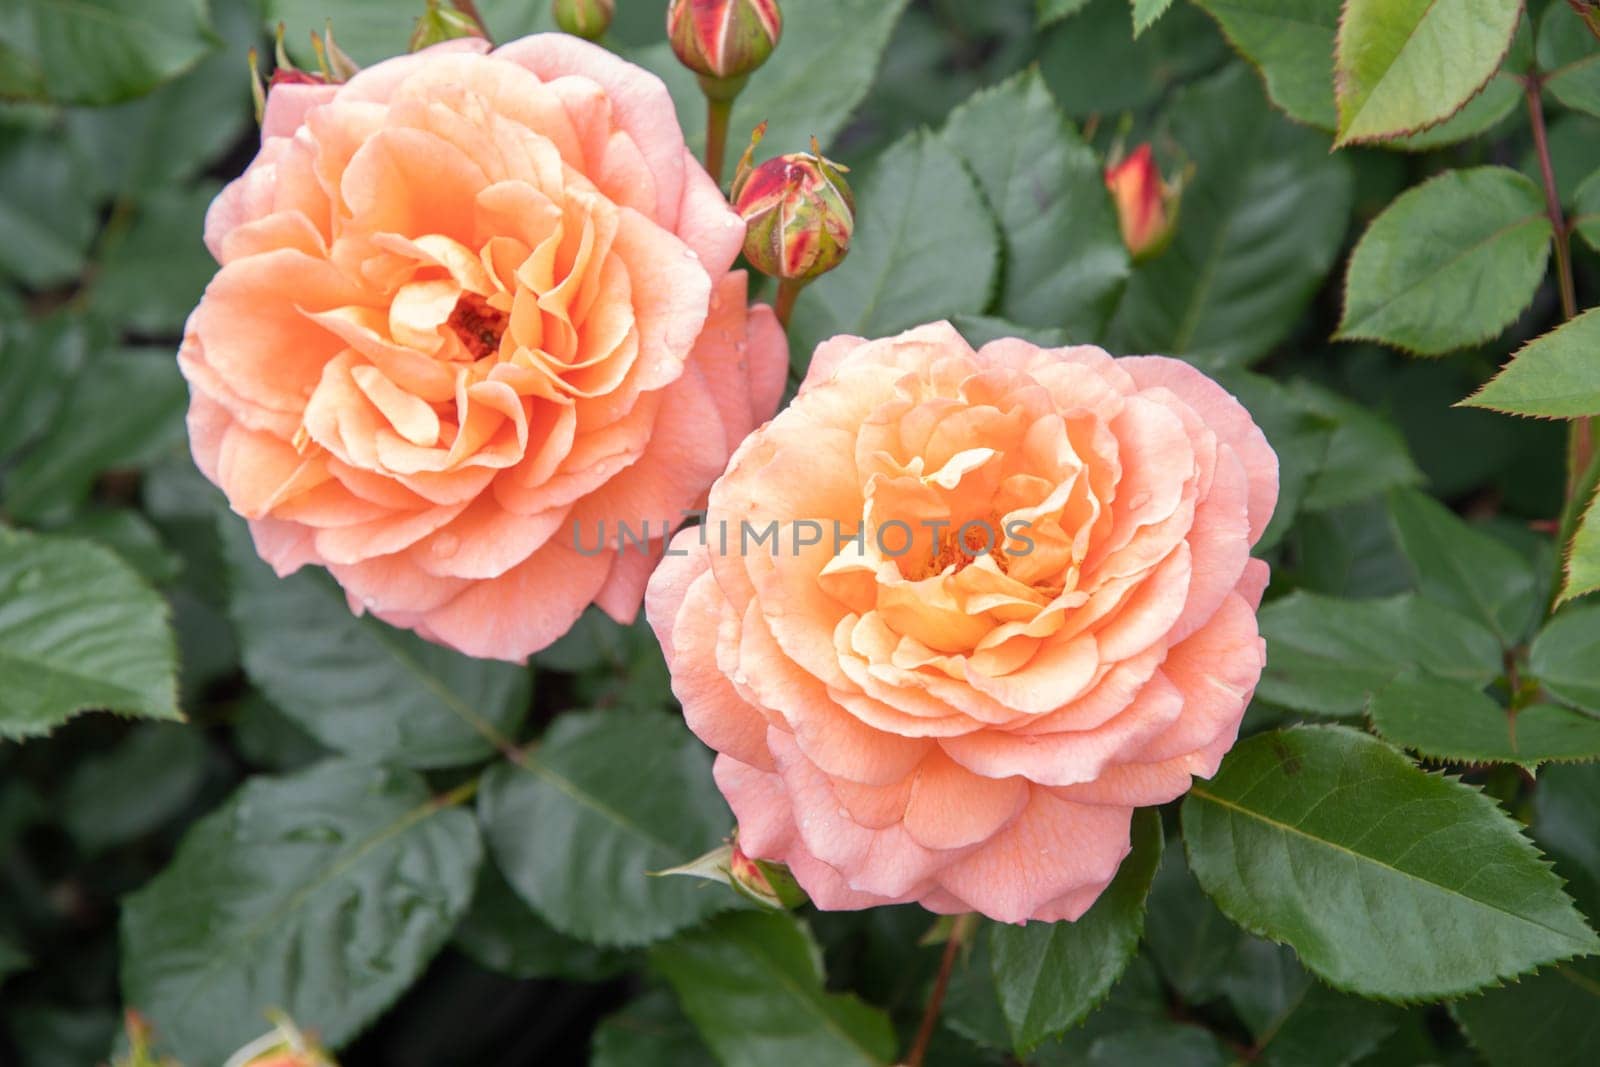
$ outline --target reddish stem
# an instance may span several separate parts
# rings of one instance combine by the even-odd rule
[[[929,997],[921,1023],[910,1052],[903,1067],[922,1067],[937,1024],[955,962],[965,941],[968,916],[961,916],[956,921],[946,942],[933,989]]]

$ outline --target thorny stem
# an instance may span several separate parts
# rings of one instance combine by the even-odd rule
[[[1535,72],[1524,79],[1525,93],[1549,217],[1553,230],[1553,242],[1563,320],[1570,320],[1577,315],[1577,303],[1568,224],[1563,211],[1552,163],[1542,103],[1543,78]],[[1580,418],[1573,421],[1569,432],[1567,492],[1560,528],[1564,531],[1575,525],[1569,521],[1584,507],[1583,483],[1595,452],[1594,419]],[[1565,541],[1557,547],[1557,572],[1552,608],[1559,597],[1565,574]]]
[[[807,283],[805,279],[782,279],[780,281],[774,309],[781,326],[787,329],[796,300]]]
[[[968,937],[973,926],[975,917],[969,913],[956,919],[946,942],[934,986],[927,1002],[922,1020],[910,1052],[904,1063],[904,1067],[922,1067],[937,1024],[955,962]]]

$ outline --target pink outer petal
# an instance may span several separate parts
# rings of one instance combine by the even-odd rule
[[[302,124],[308,111],[334,98],[342,87],[337,84],[282,83],[269,89],[261,127],[261,140],[277,137],[291,137]]]
[[[615,553],[611,569],[604,584],[595,597],[595,604],[611,618],[622,625],[631,625],[636,619],[645,595],[648,580],[662,557],[666,542],[659,538],[651,542],[648,550],[642,550],[629,541],[623,549]]]
[[[1222,441],[1236,452],[1245,469],[1249,486],[1250,537],[1252,544],[1260,538],[1270,520],[1277,501],[1279,485],[1277,456],[1243,405],[1216,382],[1183,361],[1160,356],[1125,357],[1116,362],[1134,378],[1141,390],[1163,386],[1185,400]]]
[[[546,81],[571,75],[587,78],[602,86],[611,104],[615,121],[637,145],[656,181],[658,203],[656,220],[670,229],[677,229],[685,184],[684,141],[669,92],[659,78],[600,47],[564,33],[546,33],[529,36],[499,47],[492,54],[497,58],[520,64]]]

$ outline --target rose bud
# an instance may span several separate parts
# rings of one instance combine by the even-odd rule
[[[759,142],[764,126],[753,138],[733,183],[734,208],[746,222],[744,255],[758,271],[778,279],[809,281],[837,267],[847,255],[853,230],[854,203],[851,190],[842,175],[844,168],[824,158],[813,137],[812,152],[783,155],[753,167],[749,164],[755,144]]]
[[[757,903],[776,910],[786,910],[800,907],[809,900],[790,871],[783,864],[750,858],[739,848],[736,837],[730,847],[729,874],[732,886],[743,895]]]
[[[437,0],[429,0],[427,11],[417,20],[409,45],[409,50],[414,53],[446,41],[467,38],[483,38],[484,34],[478,22],[471,16],[452,7],[445,7]]]
[[[782,18],[775,0],[673,0],[667,14],[667,31],[672,48],[682,63],[705,79],[724,81],[743,78],[763,64],[771,54],[781,36]],[[735,85],[729,96],[739,89]]]
[[[1150,145],[1142,144],[1127,157],[1108,166],[1105,175],[1105,182],[1113,197],[1124,242],[1136,262],[1153,258],[1165,250],[1175,233],[1182,183],[1168,183],[1156,167]]]
[[[592,41],[600,40],[610,26],[614,13],[614,0],[554,0],[553,15],[557,26],[564,32]]]

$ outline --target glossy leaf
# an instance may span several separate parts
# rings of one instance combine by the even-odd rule
[[[95,206],[89,193],[90,179],[55,132],[47,129],[12,129],[0,123],[0,281],[11,277],[30,287],[41,288],[68,283],[81,272],[96,228]],[[0,15],[0,25],[11,15]]]
[[[1303,507],[1314,510],[1326,510],[1365,500],[1390,489],[1417,484],[1423,478],[1408,450],[1405,440],[1392,423],[1365,406],[1309,382],[1290,382],[1293,396],[1306,412],[1327,427],[1326,438],[1304,492]]]
[[[601,1021],[594,1033],[589,1067],[639,1067],[645,1063],[655,1067],[703,1067],[713,1059],[691,1023],[670,994],[662,990],[644,995]]]
[[[0,459],[8,458],[16,450],[29,443],[56,423],[56,416],[86,358],[91,342],[91,332],[82,321],[65,316],[42,320],[25,320],[19,316],[11,320],[0,319]]]
[[[1198,5],[1214,17],[1232,45],[1259,69],[1271,101],[1297,120],[1330,130],[1336,122],[1333,94],[1333,52],[1342,0],[1195,0]]]
[[[454,933],[453,944],[485,969],[522,980],[557,977],[592,983],[610,977],[630,963],[629,955],[586,944],[556,931],[517,896],[493,862],[482,864],[471,907]]]
[[[206,778],[208,750],[202,733],[185,724],[146,723],[133,730],[114,749],[79,761],[59,796],[61,819],[79,848],[89,855],[136,839],[172,821],[195,800]]]
[[[768,1067],[772,1064],[827,1064],[831,1067],[887,1064],[895,1053],[895,1033],[886,1015],[851,996],[826,992],[820,953],[808,930],[793,916],[767,912],[740,912],[722,917],[651,949],[651,963],[672,985],[683,1008],[724,1067]]]
[[[1595,827],[1600,824],[1600,763],[1554,765],[1546,768],[1540,776],[1533,798],[1533,830],[1536,839],[1555,861],[1557,873],[1566,880],[1569,891],[1585,913],[1592,916],[1600,912],[1600,835],[1595,834]]]
[[[149,335],[181,335],[185,321],[218,268],[200,239],[206,212],[219,189],[214,183],[204,182],[183,192],[164,190],[146,198],[128,229],[106,249],[90,291],[90,308],[127,330]]]
[[[136,469],[180,446],[184,438],[183,413],[187,405],[187,390],[170,351],[153,349],[129,349],[110,352],[91,361],[77,377],[47,432],[5,480],[5,508],[27,522],[66,514],[86,499],[97,477],[108,470]]]
[[[1368,710],[1375,727],[1385,738],[1426,758],[1465,764],[1510,763],[1532,769],[1546,762],[1600,759],[1600,719],[1551,704],[1536,704],[1521,709],[1513,716],[1496,700],[1470,684],[1419,676],[1402,676],[1374,695]]]
[[[1451,779],[1422,771],[1381,741],[1343,726],[1318,726],[1271,732],[1246,739],[1231,752],[1214,780],[1196,784],[1182,808],[1185,843],[1199,882],[1226,913],[1253,933],[1292,945],[1303,963],[1338,989],[1397,1000],[1430,999],[1468,993],[1549,963],[1600,950],[1598,939],[1562,891],[1561,883],[1509,816],[1484,794]]]
[[[1038,63],[1056,99],[1068,114],[1080,118],[1142,109],[1160,99],[1176,83],[1214,69],[1227,56],[1226,46],[1200,13],[1187,4],[1179,4],[1135,40],[1128,0],[1089,0],[1075,16],[1038,36]]]
[[[1465,617],[1414,594],[1367,600],[1346,600],[1299,592],[1267,604],[1258,615],[1267,643],[1267,665],[1257,692],[1262,698],[1295,710],[1333,716],[1353,716],[1364,710],[1368,698],[1404,670],[1415,668],[1468,684],[1485,685],[1501,671],[1501,647],[1491,632]]]
[[[1566,609],[1542,629],[1531,644],[1527,669],[1547,690],[1567,704],[1600,715],[1600,606],[1589,605]]]
[[[78,712],[101,709],[136,717],[181,720],[177,699],[177,661],[165,603],[131,568],[106,549],[78,539],[30,534],[0,526],[0,677],[0,738],[11,739],[46,734]]]
[[[1567,550],[1561,598],[1564,602],[1600,589],[1600,495],[1590,499],[1585,508]]]
[[[1128,257],[1104,183],[1101,165],[1056,104],[1038,71],[1034,70],[978,94],[952,113],[941,136],[970,169],[999,221],[1004,255],[996,310],[999,315],[1025,326],[1060,328],[1077,341],[1100,337],[1129,271]]]
[[[1221,1067],[1228,1062],[1218,1038],[1204,1027],[1192,1024],[1162,1021],[1134,1030],[1127,1030],[1100,1038],[1091,1046],[1086,1063],[1089,1067]]]
[[[436,802],[419,776],[405,771],[335,760],[290,777],[253,779],[187,833],[171,866],[124,902],[122,917],[122,989],[125,1002],[149,1018],[164,1045],[187,1063],[220,1063],[235,1049],[264,1031],[264,1011],[280,1009],[336,1048],[360,1032],[408,987],[442,945],[469,904],[483,846],[469,813]]]
[[[1510,46],[1523,8],[1519,0],[1347,0],[1338,32],[1334,78],[1338,115],[1338,144],[1347,144],[1416,132],[1444,121],[1462,107],[1495,73]]]
[[[1586,177],[1578,187],[1575,194],[1575,213],[1571,220],[1574,229],[1595,251],[1600,251],[1600,169]]]
[[[196,0],[12,0],[0,15],[0,56],[4,56],[7,69],[0,77],[0,96],[46,99],[62,103],[106,104],[134,97],[193,66],[218,43],[206,19],[206,6]]]
[[[1600,362],[1591,357],[1600,345],[1600,309],[1591,309],[1523,346],[1494,378],[1463,404],[1515,414],[1559,418],[1572,418],[1600,413]]]
[[[809,285],[799,300],[790,332],[792,357],[804,366],[817,342],[840,333],[877,338],[953,315],[982,312],[988,304],[999,261],[999,239],[982,195],[961,160],[941,138],[918,132],[890,147],[859,180],[852,174],[858,215],[850,254],[841,266]],[[961,270],[948,269],[951,249],[960,249]]]
[[[716,912],[740,905],[740,899],[728,890],[693,879],[651,876],[716,847],[734,822],[711,779],[709,755],[678,718],[666,714],[605,712],[564,713],[520,764],[502,764],[487,774],[479,808],[495,858],[514,890],[559,931],[602,946],[634,946],[662,939]]]
[[[1185,188],[1179,230],[1169,250],[1134,271],[1111,334],[1116,350],[1185,356],[1206,367],[1245,365],[1259,359],[1287,334],[1338,255],[1352,200],[1350,175],[1343,158],[1329,156],[1325,138],[1283,119],[1267,105],[1253,76],[1241,66],[1235,66],[1181,92],[1166,117],[1166,129],[1195,164],[1194,178]]]
[[[1164,14],[1171,6],[1173,0],[1132,0],[1132,12],[1134,31],[1136,37],[1140,36]]]
[[[1313,978],[1299,963],[1293,949],[1242,934],[1221,981],[1228,1002],[1241,1017],[1255,1042],[1251,1062],[1266,1067],[1339,1067],[1363,1061],[1395,1028],[1399,1011],[1391,1006],[1337,992]]]
[[[1567,107],[1600,116],[1600,41],[1587,31],[1573,11],[1554,4],[1549,6],[1540,20],[1537,38],[1537,59],[1546,92]]]
[[[1014,1049],[1020,1056],[1081,1021],[1110,990],[1136,951],[1144,924],[1145,902],[1163,850],[1160,816],[1153,808],[1136,812],[1132,831],[1134,851],[1119,869],[1115,879],[1087,913],[1075,922],[1032,923],[1022,926],[994,924],[989,933],[993,978]]]
[[[1600,1045],[1600,960],[1590,958],[1555,964],[1519,981],[1453,1003],[1451,1011],[1489,1067],[1588,1067]]]
[[[1224,983],[1243,934],[1201,890],[1191,871],[1182,846],[1175,841],[1167,844],[1152,886],[1143,938],[1163,977],[1185,1002],[1198,1003],[1214,1000],[1224,995]]]
[[[470,658],[369,617],[355,617],[337,585],[322,571],[310,567],[281,580],[256,556],[244,525],[229,516],[223,526],[232,592],[229,605],[247,674],[284,714],[323,744],[356,757],[420,767],[442,767],[478,761],[494,754],[496,738],[514,735],[530,703],[530,674],[518,665]]]
[[[1420,592],[1428,599],[1460,612],[1492,629],[1508,648],[1516,644],[1527,630],[1539,608],[1538,579],[1531,562],[1492,535],[1474,528],[1432,497],[1417,491],[1395,491],[1388,496],[1388,512],[1400,545],[1412,567]]]
[[[1505,167],[1483,167],[1447,172],[1402,194],[1370,225],[1352,255],[1346,278],[1346,299],[1339,337],[1372,340],[1430,356],[1464,347],[1497,335],[1526,308],[1545,273],[1550,247],[1551,227],[1541,191],[1526,177]]]

